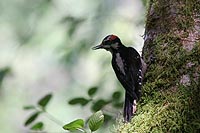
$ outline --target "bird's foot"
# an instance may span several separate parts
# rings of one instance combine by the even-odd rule
[[[134,100],[133,103],[133,114],[135,114],[136,110],[136,100]]]

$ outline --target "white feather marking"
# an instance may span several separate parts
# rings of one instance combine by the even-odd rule
[[[117,64],[120,69],[120,70],[125,76],[125,73],[123,61],[119,53],[117,53],[116,56],[116,60]]]
[[[136,106],[137,104],[135,99],[133,102],[133,114],[135,114],[136,110]]]

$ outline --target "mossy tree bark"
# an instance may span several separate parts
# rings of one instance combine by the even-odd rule
[[[130,123],[121,125],[119,132],[161,132],[200,132],[200,59],[200,0],[151,0],[147,16],[146,27],[144,39],[145,39],[143,53],[144,60],[148,63],[148,67],[143,87],[143,96],[138,106],[139,106],[137,113]]]

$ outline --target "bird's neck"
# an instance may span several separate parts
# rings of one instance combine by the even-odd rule
[[[122,44],[120,44],[119,47],[115,48],[111,48],[110,53],[111,51],[111,53],[116,55],[117,53],[121,53],[121,51],[122,51],[127,48],[127,47]]]

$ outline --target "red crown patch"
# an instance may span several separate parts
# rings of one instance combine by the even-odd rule
[[[111,35],[109,39],[110,41],[111,39],[111,41],[116,39],[118,37],[114,35]]]

